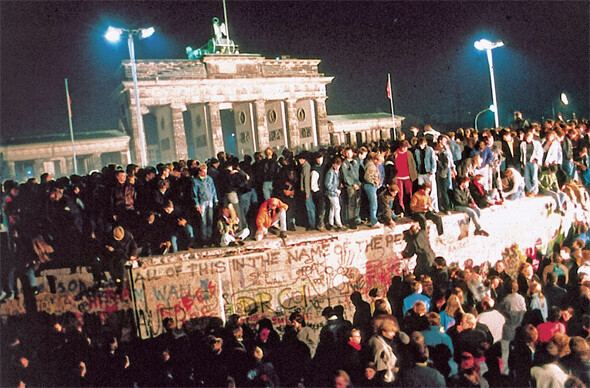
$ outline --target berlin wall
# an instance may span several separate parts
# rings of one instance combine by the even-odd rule
[[[319,329],[324,321],[320,313],[327,306],[343,305],[348,319],[352,318],[354,310],[349,298],[352,292],[359,291],[365,299],[372,288],[378,288],[383,296],[390,284],[392,276],[413,265],[412,260],[403,259],[402,252],[406,244],[402,236],[410,224],[400,224],[394,228],[368,229],[330,234],[317,232],[292,234],[284,241],[276,237],[269,237],[259,242],[250,242],[243,247],[192,251],[144,258],[141,266],[130,271],[132,289],[126,288],[122,295],[117,295],[111,286],[101,291],[92,288],[92,277],[84,267],[72,274],[69,269],[41,271],[37,308],[57,315],[69,311],[81,316],[85,313],[96,313],[104,317],[119,310],[134,309],[141,337],[147,338],[162,333],[161,320],[167,317],[174,318],[178,326],[191,319],[206,316],[226,317],[235,313],[246,316],[252,324],[264,317],[271,319],[278,329],[282,330],[291,311],[301,311],[311,327]],[[445,235],[438,237],[434,225],[429,223],[431,244],[436,254],[445,257],[448,262],[463,262],[469,258],[476,264],[492,263],[501,258],[505,249],[516,242],[522,251],[534,247],[544,252],[561,233],[568,230],[574,215],[559,217],[548,208],[552,201],[549,197],[534,197],[508,203],[500,207],[482,211],[481,223],[491,236],[473,236],[473,227],[464,214],[458,213],[443,217]],[[0,305],[0,316],[23,313],[22,297]]]

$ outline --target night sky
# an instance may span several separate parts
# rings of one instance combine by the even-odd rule
[[[327,114],[389,112],[389,101],[386,96],[387,72],[392,76],[396,114],[408,117],[408,123],[418,120],[439,125],[439,129],[454,129],[458,126],[472,126],[475,115],[492,103],[486,54],[474,49],[473,42],[484,37],[505,42],[505,46],[493,51],[501,125],[509,125],[513,110],[521,110],[526,118],[536,120],[551,116],[552,102],[570,119],[574,111],[578,117],[589,117],[590,1],[485,2],[413,1],[352,2],[332,1],[263,2],[227,0],[230,35],[244,53],[258,53],[271,59],[279,55],[321,59],[320,72],[336,77],[328,89]],[[116,68],[129,56],[126,42],[108,43],[103,35],[109,25],[130,28],[154,26],[157,32],[150,38],[136,42],[136,57],[140,59],[185,58],[184,46],[201,47],[212,35],[211,19],[216,16],[223,20],[222,2],[132,1],[0,1],[1,136],[5,137],[69,132],[64,78],[68,78],[72,102],[74,130],[82,132],[118,128],[118,118],[111,96],[120,81],[115,78]],[[489,112],[480,118],[479,127],[493,124],[493,115]],[[568,94],[570,105],[560,109],[558,99],[561,92]]]

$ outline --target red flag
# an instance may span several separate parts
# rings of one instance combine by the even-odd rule
[[[67,95],[68,105],[68,112],[70,119],[72,116],[71,103],[71,99],[68,91]]]
[[[392,99],[391,87],[391,83],[389,78],[388,80],[387,87],[387,95],[390,100]]]
[[[69,91],[67,79],[65,79],[65,87],[67,103],[68,113],[70,119],[72,118],[71,99],[69,93]]]

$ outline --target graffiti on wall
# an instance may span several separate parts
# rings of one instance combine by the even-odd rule
[[[36,296],[37,310],[46,312],[50,314],[61,315],[67,312],[73,313],[80,318],[86,313],[96,314],[103,318],[115,312],[132,308],[128,289],[123,289],[122,293],[118,295],[114,284],[109,280],[103,288],[98,289],[95,285],[91,274],[81,267],[74,274],[68,269],[45,270],[37,279],[38,292]],[[22,289],[18,289],[16,298],[0,305],[0,316],[3,320],[12,315],[25,313]]]
[[[384,290],[390,285],[392,275],[399,272],[403,266],[401,252],[405,244],[402,235],[385,234],[370,236],[359,234],[348,235],[345,240],[328,240],[280,249],[270,249],[266,251],[225,258],[200,258],[194,251],[177,257],[156,258],[147,267],[134,269],[134,288],[136,303],[144,318],[141,333],[156,335],[161,332],[161,321],[167,317],[174,318],[177,325],[193,318],[212,315],[222,317],[237,313],[247,317],[249,322],[254,323],[262,318],[269,318],[280,329],[286,324],[289,314],[295,311],[303,313],[312,327],[320,327],[323,322],[322,311],[327,306],[342,305],[351,319],[353,311],[349,297],[352,292],[358,291],[365,295],[374,287]]]
[[[319,241],[302,241],[296,245],[285,247],[268,247],[242,251],[220,250],[193,251],[146,258],[141,268],[132,269],[133,289],[117,295],[112,284],[103,289],[94,288],[92,275],[80,267],[73,273],[68,269],[44,270],[38,278],[39,293],[36,297],[38,309],[58,315],[71,311],[80,317],[85,313],[95,313],[105,317],[115,312],[135,308],[138,325],[143,337],[161,334],[162,318],[173,317],[178,326],[191,319],[209,316],[225,317],[235,313],[243,315],[253,324],[262,318],[269,318],[280,332],[286,324],[289,314],[295,311],[303,313],[311,328],[320,328],[324,322],[320,312],[327,306],[343,305],[348,319],[352,317],[353,308],[349,299],[351,292],[358,291],[366,298],[370,289],[377,288],[383,296],[393,276],[413,267],[412,260],[403,259],[401,253],[405,247],[403,232],[409,225],[404,223],[393,230],[363,230],[341,234]],[[437,255],[445,257],[448,262],[464,262],[469,259],[478,265],[500,259],[507,246],[516,243],[523,248],[539,246],[539,238],[549,248],[558,230],[568,230],[572,218],[547,215],[545,204],[551,198],[535,197],[516,203],[508,203],[501,209],[483,211],[481,221],[490,233],[490,237],[473,236],[473,228],[466,216],[457,213],[443,218],[445,235],[438,237],[433,225],[429,225],[432,246]],[[0,318],[25,312],[21,291],[15,300],[0,304]],[[506,216],[516,211],[526,213],[528,218]],[[481,241],[485,241],[486,249],[481,249]],[[468,237],[459,239],[466,232]]]

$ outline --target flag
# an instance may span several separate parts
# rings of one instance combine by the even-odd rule
[[[65,79],[65,89],[66,93],[68,110],[69,118],[72,118],[71,101],[71,97],[70,99],[68,84],[67,79]]]
[[[68,108],[68,112],[70,119],[72,116],[71,103],[71,99],[69,93],[67,93]]]
[[[392,99],[391,86],[391,82],[388,76],[387,91],[387,95],[390,100]]]

